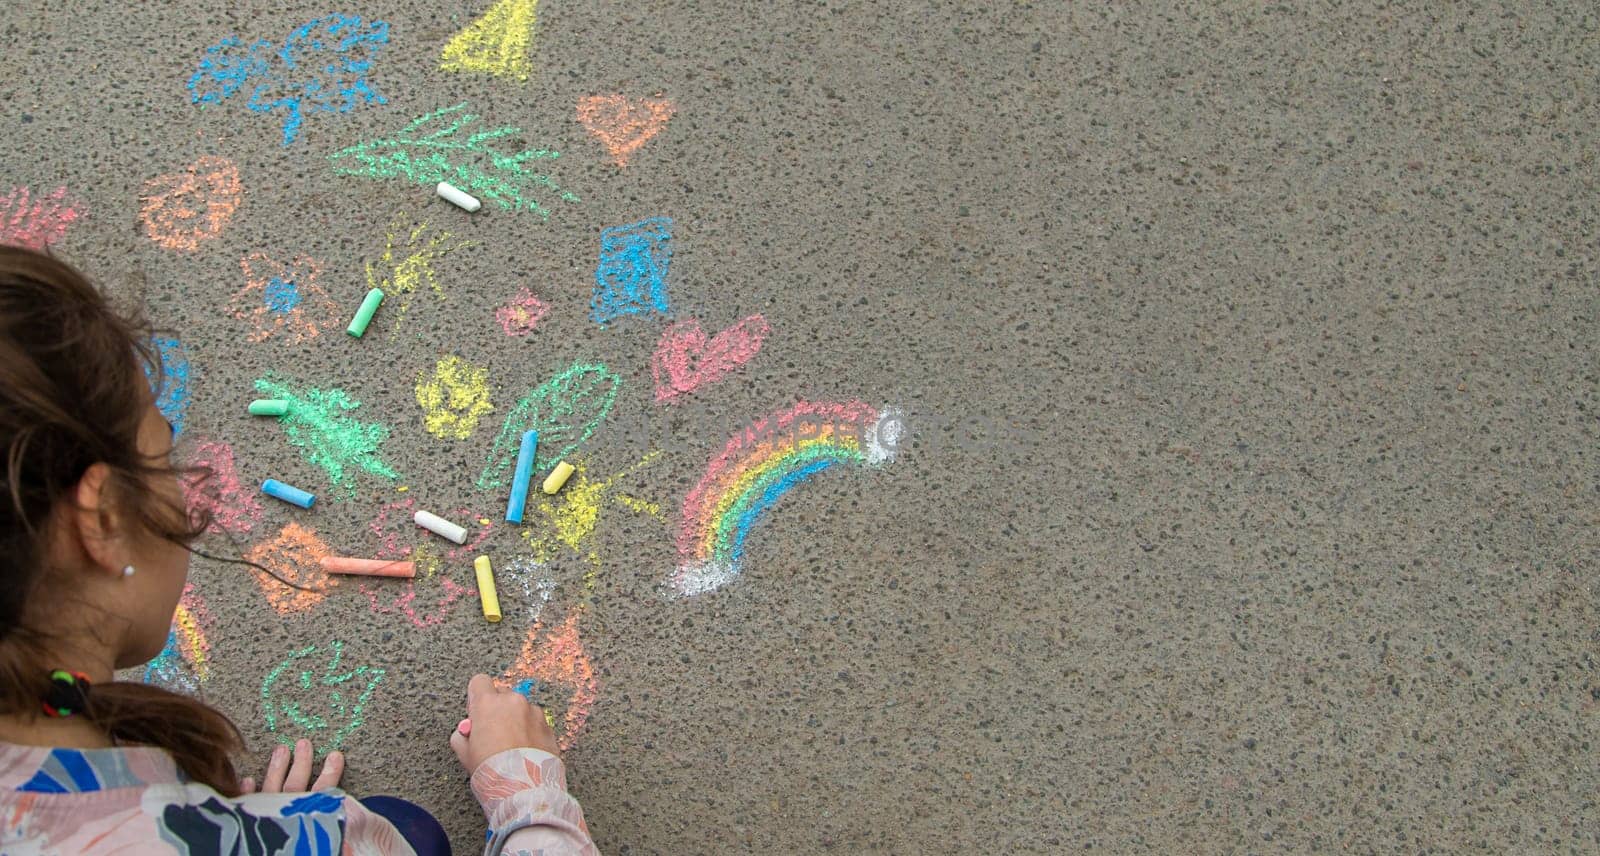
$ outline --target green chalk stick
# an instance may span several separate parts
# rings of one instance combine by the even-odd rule
[[[276,417],[286,415],[289,408],[289,402],[278,399],[261,399],[250,402],[248,409],[250,414],[256,416],[272,416]]]
[[[346,330],[351,336],[359,338],[363,335],[375,313],[385,297],[384,293],[381,289],[373,288],[368,293],[361,304],[354,318]]]

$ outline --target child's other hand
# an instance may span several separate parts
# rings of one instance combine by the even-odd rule
[[[297,741],[291,752],[289,747],[281,745],[275,748],[270,756],[268,766],[259,788],[253,777],[247,777],[241,781],[241,790],[243,794],[317,791],[338,787],[345,766],[343,753],[336,751],[326,755],[321,773],[312,784],[311,777],[314,766],[312,745],[309,740],[303,738]]]
[[[496,687],[488,675],[478,674],[468,684],[468,717],[471,721],[470,737],[461,734],[459,730],[452,732],[449,742],[469,776],[489,757],[509,749],[531,747],[559,756],[559,745],[541,707],[530,704],[520,693]]]

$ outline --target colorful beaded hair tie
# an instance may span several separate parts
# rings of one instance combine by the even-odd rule
[[[80,672],[70,672],[63,670],[56,670],[50,674],[51,688],[42,703],[44,712],[49,716],[59,718],[68,717],[83,711],[87,704],[88,695],[91,685],[87,675]]]

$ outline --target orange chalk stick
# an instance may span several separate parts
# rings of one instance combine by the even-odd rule
[[[321,565],[327,573],[390,577],[412,578],[416,576],[415,563],[410,561],[376,560],[328,556],[321,559]]]

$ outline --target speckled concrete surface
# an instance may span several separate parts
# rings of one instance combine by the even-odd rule
[[[309,3],[9,4],[0,21],[0,183],[48,190],[64,184],[86,212],[55,249],[118,288],[143,290],[158,321],[182,332],[194,370],[186,439],[232,443],[243,475],[328,485],[270,426],[240,413],[263,369],[349,390],[393,433],[385,448],[414,496],[435,507],[502,503],[471,484],[514,397],[577,359],[604,361],[625,378],[613,414],[579,455],[599,476],[664,450],[626,489],[661,504],[663,519],[612,508],[595,535],[604,566],[581,629],[601,686],[587,729],[566,758],[597,840],[606,852],[1595,852],[1597,357],[1595,13],[1582,3],[1398,7],[1388,4],[793,4],[690,2],[630,6],[545,0],[527,84],[437,71],[441,46],[487,4],[369,3],[339,9],[392,25],[369,79],[389,103],[310,118],[287,147],[275,119],[230,103],[197,109],[184,86],[206,47],[229,35],[274,39],[331,8]],[[297,646],[343,640],[350,660],[388,668],[349,744],[351,790],[409,794],[442,815],[462,851],[474,849],[481,824],[446,744],[468,673],[503,670],[518,653],[526,621],[486,626],[469,603],[424,631],[344,585],[314,609],[279,618],[245,570],[198,561],[192,574],[212,613],[212,673],[202,690],[264,748],[262,677]],[[693,600],[665,597],[678,504],[731,432],[800,398],[901,406],[911,434],[892,466],[827,473],[784,499],[752,537],[741,579]],[[459,101],[563,155],[550,173],[584,200],[539,219],[493,209],[469,218],[412,185],[334,176],[324,156]],[[476,242],[437,264],[447,301],[418,298],[400,338],[245,341],[248,326],[224,312],[248,253],[316,257],[332,298],[353,309],[391,221],[402,213]],[[666,317],[587,320],[600,229],[663,214],[674,219],[673,313],[716,330],[759,311],[773,331],[746,367],[670,407],[653,402],[649,361]],[[234,160],[246,195],[225,231],[190,254],[157,247],[138,222],[142,183],[205,155]],[[489,367],[496,409],[469,440],[439,441],[424,432],[412,382],[449,353]],[[621,171],[574,119],[578,98],[614,92],[670,98],[678,113]],[[263,530],[301,519],[341,552],[373,549],[366,524],[396,485],[363,474],[356,497],[305,513],[271,505]],[[488,312],[523,285],[552,306],[532,337],[508,339]],[[558,560],[554,610],[577,600],[584,564]],[[488,550],[513,557],[521,539],[502,527]]]

